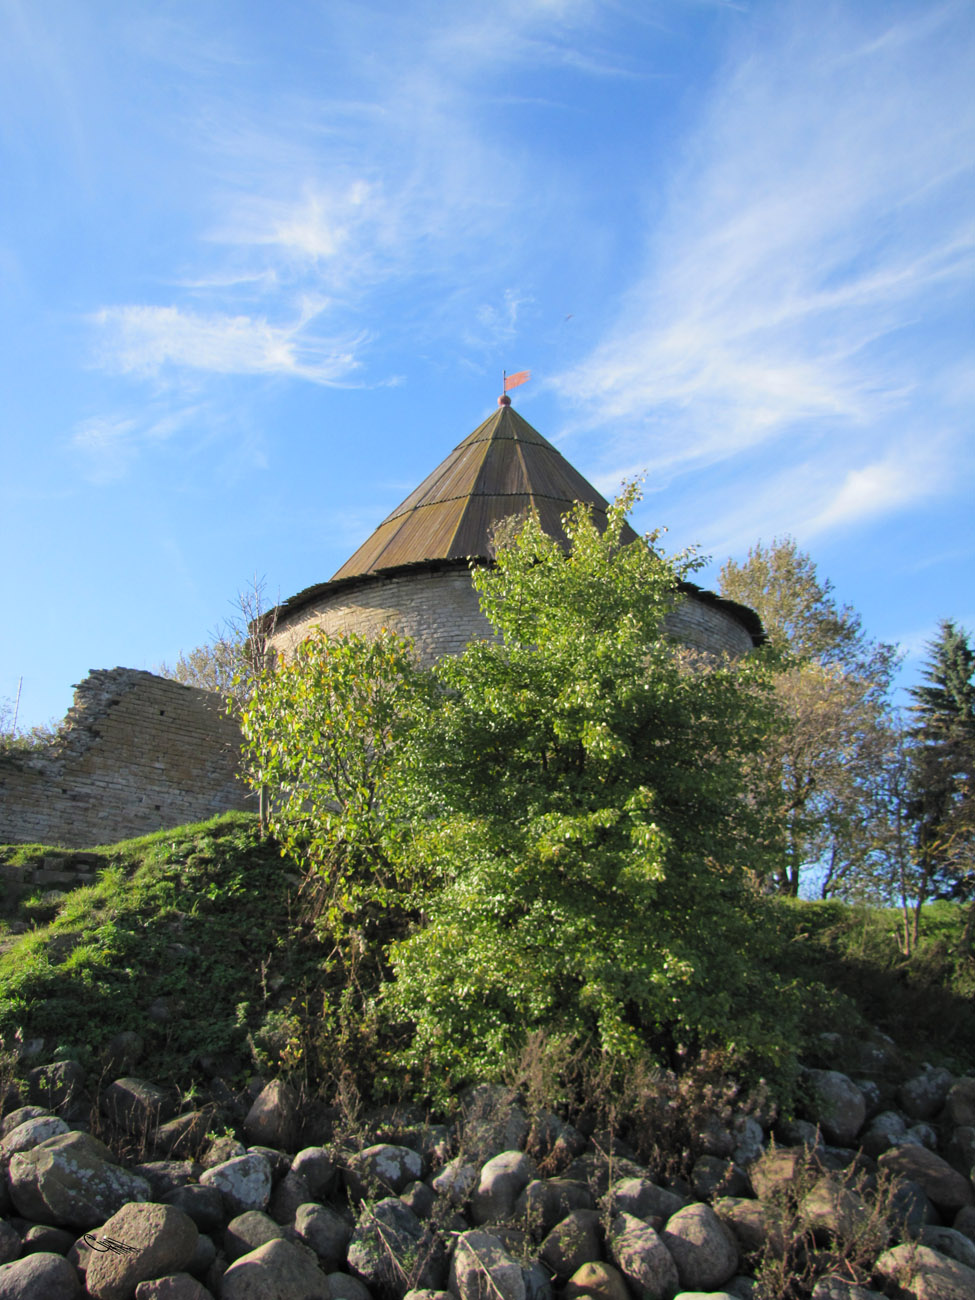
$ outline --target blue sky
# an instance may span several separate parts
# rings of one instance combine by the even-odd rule
[[[696,543],[719,563],[790,532],[875,636],[904,646],[908,683],[942,616],[975,629],[972,408],[975,10],[969,2],[713,3],[670,0],[319,0],[153,0],[0,0],[0,428],[4,635],[0,644],[0,697],[12,698],[22,677],[21,724],[60,717],[89,668],[152,667],[205,640],[255,573],[281,598],[330,576],[369,532],[494,406],[503,369],[534,372],[515,397],[518,410],[609,496],[625,476],[647,472],[636,527],[666,526],[672,550]]]

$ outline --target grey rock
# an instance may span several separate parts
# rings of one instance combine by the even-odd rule
[[[533,1179],[520,1194],[514,1208],[514,1217],[517,1222],[523,1223],[535,1238],[540,1240],[573,1210],[590,1210],[596,1208],[589,1187],[577,1181],[561,1178],[545,1179]]]
[[[31,1119],[47,1117],[51,1115],[51,1111],[45,1107],[33,1105],[26,1105],[16,1109],[4,1116],[0,1125],[0,1137],[4,1138],[11,1132],[22,1124]]]
[[[785,1237],[783,1225],[783,1213],[772,1204],[763,1201],[746,1198],[724,1197],[715,1201],[712,1207],[719,1218],[732,1233],[742,1254],[753,1254],[769,1248],[772,1253],[781,1255],[785,1248]]]
[[[220,1284],[220,1300],[299,1300],[332,1300],[327,1277],[318,1267],[311,1252],[289,1242],[278,1239],[270,1241],[235,1261],[224,1271]]]
[[[405,1147],[385,1143],[374,1145],[350,1157],[343,1175],[348,1194],[353,1201],[359,1201],[370,1195],[397,1195],[407,1186],[421,1177],[423,1169],[423,1160],[419,1153]]]
[[[946,1095],[944,1106],[944,1120],[953,1127],[975,1126],[975,1077],[966,1076],[955,1081]]]
[[[441,1243],[398,1198],[388,1197],[363,1211],[352,1235],[347,1252],[348,1265],[351,1272],[362,1279],[376,1295],[401,1296],[409,1289],[439,1289],[446,1275],[446,1257]]]
[[[361,1280],[345,1272],[337,1271],[327,1274],[332,1300],[372,1300],[371,1292]]]
[[[807,1070],[805,1076],[810,1095],[807,1104],[807,1117],[819,1126],[827,1142],[845,1146],[854,1139],[863,1125],[866,1114],[866,1103],[862,1092],[845,1074],[830,1070]]]
[[[139,1283],[134,1292],[134,1300],[212,1300],[212,1294],[194,1277],[187,1272],[181,1272],[157,1279]]]
[[[209,1169],[247,1154],[246,1147],[234,1137],[225,1135],[214,1139],[202,1154],[200,1161],[204,1168]]]
[[[32,1225],[23,1236],[22,1251],[24,1255],[40,1252],[67,1255],[75,1241],[75,1234],[69,1230],[46,1225]]]
[[[936,1115],[944,1106],[954,1081],[949,1071],[941,1067],[935,1068],[928,1067],[923,1072],[904,1083],[898,1091],[898,1100],[906,1114],[916,1120],[927,1120]]]
[[[567,1283],[565,1289],[566,1300],[579,1300],[587,1295],[595,1300],[629,1300],[629,1291],[621,1273],[613,1265],[595,1259],[585,1264],[574,1273]]]
[[[400,1198],[407,1207],[420,1219],[425,1219],[429,1217],[436,1202],[436,1195],[432,1187],[428,1184],[419,1180],[410,1184],[401,1194]]]
[[[619,1269],[637,1300],[668,1300],[679,1288],[678,1270],[674,1257],[655,1230],[642,1220],[628,1214],[621,1214],[612,1220],[608,1244],[611,1257]]]
[[[649,1180],[641,1178],[624,1178],[614,1183],[609,1194],[609,1209],[612,1214],[623,1213],[642,1219],[665,1221],[684,1206],[686,1200],[670,1190],[660,1187]]]
[[[566,1281],[586,1263],[599,1259],[602,1253],[602,1246],[599,1214],[594,1210],[581,1209],[573,1211],[554,1227],[545,1238],[539,1251],[539,1260],[562,1281]]]
[[[437,1194],[446,1198],[449,1203],[459,1209],[466,1204],[477,1185],[479,1175],[477,1167],[457,1157],[442,1169],[432,1182],[432,1187]]]
[[[937,1153],[918,1145],[905,1145],[883,1152],[877,1161],[880,1167],[898,1177],[909,1179],[919,1184],[938,1210],[953,1213],[966,1205],[975,1204],[975,1192],[969,1179],[954,1169]]]
[[[962,1233],[952,1228],[943,1226],[926,1226],[920,1231],[919,1239],[922,1244],[975,1270],[975,1243]]]
[[[49,1063],[31,1070],[27,1075],[28,1092],[31,1101],[59,1111],[64,1119],[79,1119],[87,1112],[89,1101],[86,1091],[86,1073],[82,1065],[74,1059]]]
[[[503,1151],[524,1149],[530,1129],[530,1123],[515,1091],[502,1085],[480,1084],[469,1090],[463,1098],[464,1125],[463,1130],[463,1154],[471,1163],[482,1163]]]
[[[471,1196],[470,1203],[470,1216],[473,1223],[478,1226],[487,1223],[503,1222],[511,1217],[518,1197],[536,1175],[537,1168],[533,1159],[517,1150],[501,1152],[486,1162],[480,1172],[478,1183]]]
[[[347,1249],[353,1232],[353,1226],[333,1208],[313,1203],[307,1203],[300,1206],[294,1218],[294,1232],[297,1238],[312,1249],[327,1271],[335,1270],[345,1262]]]
[[[836,1178],[828,1176],[819,1180],[802,1199],[799,1208],[799,1215],[803,1224],[815,1234],[817,1239],[854,1238],[869,1215],[869,1208],[863,1198],[856,1192],[845,1186]]]
[[[268,1213],[278,1223],[284,1225],[292,1223],[299,1207],[314,1200],[307,1182],[303,1176],[290,1169],[273,1189],[268,1208]]]
[[[147,1180],[150,1185],[152,1200],[161,1201],[166,1194],[177,1187],[187,1185],[197,1180],[202,1168],[193,1161],[163,1160],[142,1163],[134,1166],[132,1171]]]
[[[211,1237],[203,1233],[199,1233],[196,1246],[192,1257],[185,1267],[187,1272],[198,1278],[204,1278],[214,1263],[217,1253],[215,1243]]]
[[[244,1121],[244,1130],[252,1142],[266,1144],[273,1147],[289,1148],[295,1136],[297,1116],[297,1099],[293,1090],[281,1080],[274,1080],[266,1085],[254,1101]]]
[[[907,1135],[907,1127],[902,1117],[896,1111],[884,1111],[874,1116],[859,1142],[863,1150],[875,1159],[884,1151],[902,1142]]]
[[[205,1141],[205,1137],[213,1118],[211,1110],[196,1110],[179,1115],[156,1127],[153,1138],[154,1151],[160,1156],[167,1158],[186,1159],[195,1156]],[[243,1154],[242,1150],[234,1154]]]
[[[82,1295],[82,1288],[74,1268],[64,1257],[55,1254],[37,1253],[0,1267],[0,1300],[74,1300]]]
[[[166,1091],[151,1082],[134,1077],[124,1077],[115,1081],[106,1089],[102,1099],[102,1110],[109,1119],[127,1134],[141,1136],[155,1131],[160,1123],[169,1117],[172,1107],[171,1099]]]
[[[302,1177],[308,1185],[311,1200],[324,1200],[336,1185],[338,1180],[338,1169],[327,1148],[317,1146],[304,1148],[295,1155],[291,1165],[291,1170]]]
[[[746,1166],[752,1164],[762,1155],[764,1135],[761,1125],[752,1116],[738,1116],[733,1123],[732,1130],[735,1141],[735,1147],[731,1157],[738,1166]]]
[[[272,1240],[285,1238],[280,1226],[267,1215],[259,1211],[248,1211],[231,1220],[224,1232],[223,1242],[225,1255],[231,1262]]]
[[[526,1300],[526,1283],[521,1265],[506,1251],[498,1238],[479,1229],[461,1234],[458,1238],[450,1268],[448,1290],[460,1300]]]
[[[33,1221],[86,1230],[102,1223],[127,1202],[145,1202],[151,1193],[148,1182],[113,1163],[109,1149],[86,1133],[70,1132],[49,1139],[28,1151],[15,1154],[11,1159],[8,1176],[12,1200],[19,1213]]]
[[[734,1275],[738,1267],[739,1255],[735,1238],[710,1206],[695,1203],[680,1210],[669,1219],[660,1237],[676,1263],[680,1284],[687,1289],[709,1290],[719,1287]]]
[[[975,1294],[975,1271],[956,1261],[923,1245],[901,1244],[885,1252],[876,1262],[874,1272],[886,1283],[900,1288],[910,1296],[916,1296],[918,1300],[970,1300]]]
[[[162,1198],[163,1203],[172,1205],[180,1209],[194,1221],[201,1232],[207,1233],[219,1228],[227,1219],[223,1197],[217,1187],[190,1184],[173,1190]]]
[[[13,1226],[0,1219],[0,1265],[12,1262],[20,1256],[23,1250],[23,1244],[20,1236]]]
[[[691,1172],[691,1180],[695,1196],[702,1201],[711,1201],[717,1196],[742,1196],[747,1194],[750,1188],[747,1176],[742,1169],[730,1160],[705,1155],[698,1158]]]
[[[16,1152],[28,1150],[49,1138],[69,1131],[69,1126],[60,1117],[52,1115],[44,1115],[28,1119],[8,1132],[0,1144],[0,1157],[7,1158]]]
[[[271,1192],[271,1167],[263,1156],[255,1154],[245,1154],[205,1170],[200,1177],[200,1185],[216,1187],[222,1194],[226,1206],[232,1214],[240,1214],[250,1210],[264,1210],[268,1204]]]
[[[111,1250],[96,1250],[89,1255],[86,1273],[86,1289],[93,1300],[129,1300],[138,1283],[182,1271],[193,1256],[198,1236],[196,1225],[176,1207],[151,1203],[133,1204],[124,1206],[103,1224],[95,1236],[101,1242],[109,1240],[124,1244],[128,1249],[122,1253]]]
[[[812,1292],[812,1300],[885,1300],[881,1293],[859,1286],[837,1277],[825,1277],[818,1280]]]

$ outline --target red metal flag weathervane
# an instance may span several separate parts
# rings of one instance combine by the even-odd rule
[[[503,394],[498,400],[498,405],[510,405],[510,399],[506,396],[509,390],[526,382],[531,378],[531,371],[525,370],[509,376],[507,372],[503,371]]]

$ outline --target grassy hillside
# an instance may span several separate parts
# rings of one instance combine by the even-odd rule
[[[105,861],[94,885],[77,889],[53,906],[41,896],[26,900],[19,911],[35,928],[12,941],[0,957],[0,1033],[7,1042],[13,1035],[46,1040],[42,1059],[73,1057],[96,1069],[101,1048],[120,1030],[135,1030],[145,1039],[147,1052],[139,1071],[162,1082],[187,1082],[205,1064],[222,1072],[255,1066],[249,1041],[275,1056],[274,1037],[288,1036],[286,1007],[318,982],[325,957],[310,928],[298,921],[298,874],[270,841],[261,841],[252,815],[234,814],[96,850]],[[35,846],[4,851],[7,861],[43,853]]]
[[[139,1074],[186,1088],[213,1072],[231,1078],[258,1069],[332,1087],[347,1058],[368,1076],[381,1049],[371,1024],[362,1024],[341,1000],[341,988],[355,982],[309,923],[297,871],[269,840],[261,840],[251,815],[230,815],[97,850],[104,863],[96,882],[53,902],[41,896],[26,900],[15,915],[33,927],[23,936],[6,935],[0,961],[0,1034],[9,1046],[15,1036],[45,1040],[40,1062],[73,1057],[97,1073],[102,1049],[120,1029],[136,1030],[147,1043]],[[809,1040],[826,1029],[858,1035],[866,1022],[890,1034],[912,1057],[942,1061],[961,1073],[975,1068],[975,958],[961,951],[962,911],[943,903],[928,909],[923,947],[910,962],[901,956],[896,941],[898,914],[831,903],[784,902],[779,905],[782,938],[780,971],[812,990],[805,999]],[[0,850],[0,862],[41,856],[46,850],[30,846]]]

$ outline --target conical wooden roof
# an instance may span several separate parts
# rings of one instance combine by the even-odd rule
[[[376,529],[370,537],[333,576],[332,582],[420,563],[490,557],[490,538],[494,525],[508,517],[536,512],[543,530],[565,543],[560,517],[579,501],[591,506],[597,526],[605,527],[607,502],[548,441],[507,404],[481,423]],[[627,543],[637,537],[627,524],[622,540]]]

